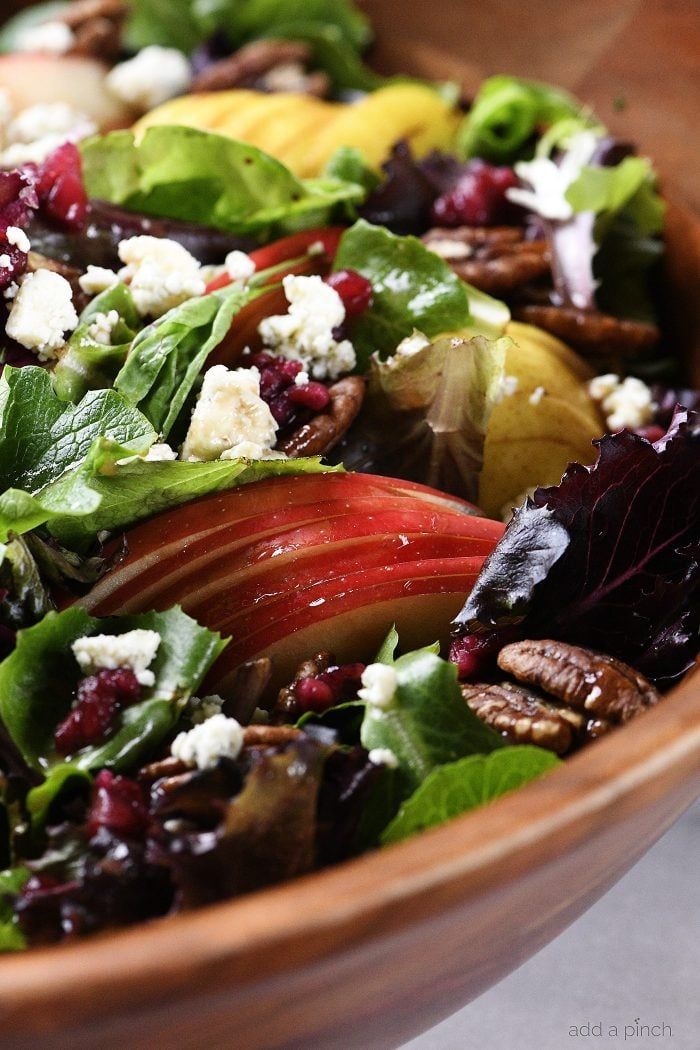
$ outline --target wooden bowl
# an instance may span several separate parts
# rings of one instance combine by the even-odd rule
[[[78,943],[0,960],[0,1020],[4,1047],[139,1048],[234,1047],[238,1048],[390,1047],[428,1027],[490,986],[556,936],[614,883],[700,794],[700,674],[697,670],[649,713],[567,761],[557,772],[491,805],[408,842],[283,886],[211,908]],[[394,0],[366,5],[376,16],[385,41],[379,60],[411,68],[411,62],[439,75],[507,68],[511,34],[493,33],[489,58],[483,11],[522,6],[508,3],[402,5],[399,27]],[[700,222],[675,207],[669,216],[667,273],[673,328],[689,355],[689,370],[700,380]],[[514,53],[512,68],[525,73],[524,49],[532,35],[534,56],[551,55],[561,64],[561,49],[539,47],[555,9],[560,23],[563,11],[558,1],[532,4],[508,27],[527,25]],[[601,7],[614,8],[609,17],[619,28],[622,11],[638,4],[601,3],[589,14],[597,30],[589,41],[572,4],[567,39],[574,64],[605,35]],[[471,42],[471,18],[479,21],[477,60],[465,60],[455,41]],[[531,74],[552,75],[544,61],[529,68]],[[653,153],[653,135],[640,140]],[[686,135],[689,166],[693,139]]]

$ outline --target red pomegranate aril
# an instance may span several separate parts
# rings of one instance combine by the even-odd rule
[[[268,402],[270,412],[280,428],[289,426],[293,420],[295,415],[295,408],[289,398],[289,389],[285,389]]]
[[[470,163],[465,172],[451,190],[437,198],[433,205],[432,214],[433,220],[443,226],[469,225],[474,226],[489,226],[508,221],[517,216],[517,208],[506,198],[506,191],[519,185],[519,181],[513,170],[507,167],[497,167],[478,160]]]
[[[362,314],[371,306],[373,297],[373,289],[371,283],[362,275],[353,269],[344,269],[333,273],[326,279],[326,283],[336,291],[342,300],[347,316],[352,317]]]
[[[37,187],[42,211],[49,217],[71,228],[80,229],[84,223],[88,209],[88,198],[84,187],[80,154],[74,143],[65,143],[52,152],[43,163],[39,172]]]
[[[333,690],[329,684],[316,677],[309,677],[297,681],[294,686],[294,693],[296,698],[305,711],[311,711],[320,712],[324,711],[335,703]]]
[[[134,703],[141,697],[141,687],[133,671],[127,668],[104,669],[82,680],[77,691],[76,704],[57,728],[54,735],[56,749],[61,754],[71,754],[86,746],[103,742],[111,731],[117,714],[121,709]]]
[[[493,664],[494,652],[492,644],[475,635],[467,635],[452,641],[449,656],[450,661],[457,664],[459,680],[471,680],[488,672]]]
[[[308,408],[315,412],[319,412],[326,408],[330,401],[330,395],[327,387],[318,382],[312,381],[303,385],[290,387],[287,392],[288,399],[294,404]]]
[[[103,828],[124,837],[139,837],[145,830],[148,824],[149,816],[142,788],[137,782],[121,775],[117,775],[106,769],[99,772],[95,780],[91,805],[87,821],[87,831],[90,838]]]

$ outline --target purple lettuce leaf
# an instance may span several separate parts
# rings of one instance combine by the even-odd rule
[[[454,622],[452,657],[466,674],[480,671],[504,643],[515,638],[552,637],[602,650],[640,668],[653,681],[667,686],[691,667],[697,650],[700,615],[700,418],[697,413],[678,408],[668,433],[654,443],[628,431],[602,437],[594,466],[570,465],[559,486],[539,489],[515,515],[483,569],[468,600]]]

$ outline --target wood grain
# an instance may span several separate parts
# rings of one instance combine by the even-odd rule
[[[484,990],[553,938],[621,876],[700,793],[700,672],[696,672],[651,712],[567,762],[558,772],[484,809],[392,849],[264,893],[120,933],[0,961],[0,1022],[3,1048],[194,1048],[378,1048],[394,1046]],[[508,69],[578,87],[623,134],[635,136],[659,161],[672,192],[700,208],[696,176],[697,60],[700,49],[700,10],[695,2],[599,0],[594,4],[489,0],[471,3],[383,1],[365,5],[375,16],[383,39],[376,58],[385,65],[462,78],[473,87],[483,73]],[[669,224],[669,325],[700,378],[700,223],[687,211],[672,209]],[[625,114],[603,108],[619,93],[630,99]]]

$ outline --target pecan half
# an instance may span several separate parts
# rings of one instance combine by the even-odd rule
[[[214,63],[201,72],[194,80],[191,88],[191,92],[208,92],[239,88],[255,88],[268,91],[284,91],[324,97],[329,91],[330,81],[324,72],[307,73],[305,68],[312,59],[312,48],[304,41],[264,39],[251,42],[230,55]]]
[[[423,240],[428,247],[442,257],[461,278],[489,294],[508,293],[550,273],[550,251],[548,242],[544,240],[526,240],[524,229],[519,227],[461,227],[456,229],[434,228],[424,235]]]
[[[122,28],[128,12],[128,5],[120,0],[74,0],[66,9],[57,15],[56,19],[64,23],[73,31],[74,41],[68,53],[98,58],[110,63],[117,59],[121,50]]]
[[[278,747],[287,744],[300,735],[301,730],[289,726],[277,725],[252,725],[245,728],[244,733],[244,747],[249,748],[253,747],[258,748]]]
[[[358,376],[348,376],[329,387],[330,403],[327,410],[308,421],[286,438],[278,442],[276,447],[292,458],[325,454],[332,449],[347,431],[359,412],[363,402],[365,393],[365,380]]]
[[[546,330],[572,346],[587,356],[621,355],[625,357],[633,357],[653,347],[659,340],[659,331],[656,325],[644,322],[620,319],[601,312],[582,310],[575,307],[538,304],[517,305],[513,310],[513,317]]]
[[[507,682],[493,684],[461,683],[462,695],[471,709],[479,718],[514,744],[534,744],[562,755],[571,750],[585,730],[585,720],[581,715],[550,703],[535,693],[521,686]]]
[[[657,703],[660,697],[656,689],[637,671],[613,657],[585,648],[557,641],[545,640],[515,642],[504,647],[497,658],[499,667],[520,681],[539,688],[574,710],[614,724],[625,723],[644,710]]]

